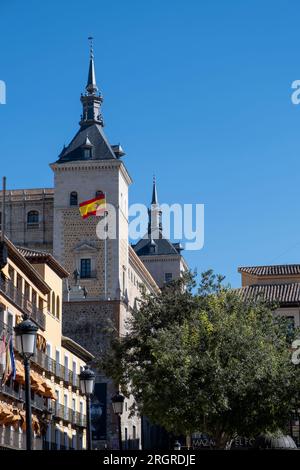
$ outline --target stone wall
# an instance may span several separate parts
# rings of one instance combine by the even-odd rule
[[[107,383],[107,399],[106,403],[107,417],[107,439],[102,441],[93,441],[93,446],[101,449],[106,445],[110,448],[116,448],[118,441],[118,423],[112,409],[111,398],[116,391],[116,387],[111,380],[107,378],[97,365],[97,361],[105,349],[109,347],[111,335],[107,329],[111,330],[114,325],[120,331],[120,322],[123,323],[127,310],[127,306],[121,302],[113,301],[83,301],[81,302],[64,302],[63,307],[63,329],[64,335],[68,336],[77,341],[94,355],[95,359],[92,366],[96,373],[96,383]],[[132,440],[135,426],[137,440],[141,446],[141,419],[137,416],[129,417],[130,407],[132,404],[132,396],[124,402],[124,412],[122,416],[122,437],[125,441],[125,429],[127,429],[127,438]]]

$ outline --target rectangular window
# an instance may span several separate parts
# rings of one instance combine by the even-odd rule
[[[18,273],[17,276],[17,289],[20,294],[22,291],[22,278]]]
[[[9,330],[11,330],[12,332],[13,328],[13,314],[12,314],[9,312],[8,311],[7,318],[7,323]]]
[[[136,439],[136,426],[133,426],[133,439]]]
[[[80,402],[80,423],[82,426],[83,420],[83,402]]]
[[[29,284],[25,281],[25,286],[24,293],[25,299],[28,299],[29,301],[30,297],[30,288]]]
[[[57,428],[55,431],[55,442],[57,450],[61,449],[60,448],[60,432]]]
[[[84,279],[85,278],[90,278],[91,276],[91,259],[81,259],[80,262],[80,277]]]
[[[32,289],[32,301],[33,307],[36,307],[37,301],[37,295],[36,291]]]
[[[38,306],[39,310],[43,311],[43,300],[39,295],[38,302]]]
[[[65,355],[64,358],[65,375],[64,379],[66,380],[64,381],[68,381],[69,364],[69,360],[68,356]]]
[[[68,397],[66,393],[64,396],[64,418],[67,419],[68,419]]]
[[[57,399],[55,401],[55,413],[57,414],[59,409],[61,408],[60,403],[60,392],[59,390],[55,390],[56,395]]]
[[[69,447],[69,441],[67,432],[64,432],[64,445],[65,449],[68,449]]]
[[[76,361],[73,361],[72,374],[73,372],[73,378],[72,382],[73,386],[76,386],[77,369],[76,365]]]
[[[60,376],[60,351],[58,350],[56,350],[56,375],[59,376]]]
[[[172,273],[165,273],[165,282],[168,283],[172,281]]]
[[[8,267],[8,271],[10,279],[11,279],[11,282],[14,286],[14,274],[15,272],[13,268],[11,268],[13,267],[9,265]]]

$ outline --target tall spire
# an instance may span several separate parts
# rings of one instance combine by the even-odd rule
[[[152,195],[151,206],[148,211],[149,216],[148,233],[153,240],[157,239],[162,237],[162,222],[161,220],[162,212],[159,206],[158,201],[156,185],[156,179],[154,175],[153,177],[153,182]]]
[[[90,42],[90,61],[89,66],[88,79],[86,89],[89,95],[90,94],[95,94],[98,90],[96,83],[95,69],[94,62],[93,41],[93,37],[89,37],[88,39]]]
[[[81,127],[86,127],[95,124],[104,125],[103,120],[100,109],[102,104],[103,100],[101,93],[98,93],[98,88],[96,82],[95,68],[94,61],[93,38],[89,36],[90,46],[90,54],[89,65],[88,78],[86,88],[86,93],[81,95],[81,101],[83,108],[83,113],[81,117],[80,124]]]
[[[152,199],[151,204],[158,204],[157,192],[156,185],[156,179],[154,174],[153,179],[153,184]]]

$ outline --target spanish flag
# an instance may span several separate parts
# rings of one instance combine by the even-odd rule
[[[105,209],[106,204],[106,200],[104,192],[98,196],[94,198],[84,202],[80,203],[79,206],[80,213],[83,219],[84,219],[90,216],[98,216],[102,215]]]

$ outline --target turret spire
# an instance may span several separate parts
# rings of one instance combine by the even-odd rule
[[[149,216],[148,233],[153,240],[157,239],[162,237],[162,222],[161,220],[162,212],[159,206],[158,201],[156,185],[156,179],[154,175],[153,178],[153,182],[152,195],[151,206],[149,210],[148,209]]]
[[[89,37],[88,39],[90,42],[90,59],[89,66],[88,79],[86,89],[89,95],[90,94],[95,94],[98,90],[96,83],[95,69],[94,62],[93,41],[93,37]]]
[[[154,174],[153,179],[153,184],[152,199],[151,204],[158,204],[157,192],[156,185],[156,179]]]
[[[98,94],[98,88],[96,82],[95,67],[94,62],[94,58],[93,37],[89,37],[90,47],[89,69],[88,74],[88,78],[86,88],[86,93],[83,95],[81,95],[81,100],[83,107],[83,113],[81,117],[80,126],[85,127],[95,124],[104,125],[103,120],[100,109],[103,99],[100,92]]]

